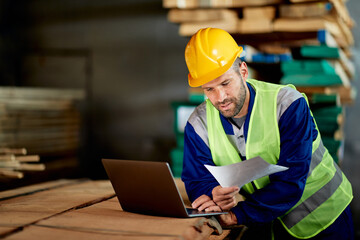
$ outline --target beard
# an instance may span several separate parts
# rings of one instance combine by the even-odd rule
[[[242,80],[242,76],[241,78],[241,85],[239,93],[239,95],[235,97],[228,98],[221,102],[218,102],[215,106],[215,107],[223,116],[228,118],[236,116],[241,110],[244,105],[246,97],[246,91],[244,82]],[[221,110],[220,105],[222,105],[231,104],[232,102],[233,106],[233,107],[229,109],[225,110]]]

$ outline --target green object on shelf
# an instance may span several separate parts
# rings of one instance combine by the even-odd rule
[[[332,58],[339,59],[340,57],[339,49],[336,47],[330,47],[323,45],[315,46],[307,45],[303,45],[300,50],[300,54],[304,57],[323,58]]]
[[[322,59],[323,60],[296,60],[284,62],[281,63],[281,69],[284,74],[284,75],[305,74],[313,74],[318,73],[331,74],[335,74],[335,70],[333,66],[326,60]]]
[[[325,107],[315,108],[312,110],[313,116],[316,122],[320,132],[323,137],[326,136],[334,137],[336,132],[337,131],[341,128],[343,119],[342,116],[342,107],[340,106],[327,106]]]
[[[337,154],[331,154],[331,155],[333,159],[336,163],[339,163],[339,156],[338,158]]]
[[[183,166],[183,149],[181,148],[175,148],[170,152],[171,162],[171,167],[174,177],[181,177],[182,170]]]
[[[337,155],[339,149],[341,145],[341,141],[335,139],[330,137],[326,137],[322,136],[322,140],[324,145],[328,150],[331,155]]]
[[[320,122],[317,120],[316,120],[319,130],[322,135],[329,135],[333,136],[338,129],[339,129],[339,125],[336,123],[326,123]]]
[[[176,148],[172,150],[170,154],[171,154],[172,164],[172,166],[182,166],[183,162],[183,149],[181,148]]]
[[[338,96],[335,94],[325,95],[327,94],[318,94],[316,93],[312,95],[311,99],[311,103],[317,104],[318,103],[331,103],[335,105],[337,104],[338,100]]]
[[[334,124],[338,126],[339,124],[338,116],[325,116],[318,115],[314,116],[314,117],[318,125],[334,125]]]
[[[281,78],[280,83],[283,84],[292,84],[296,86],[325,86],[342,85],[343,83],[340,77],[336,74],[294,74],[290,75],[286,75]]]
[[[184,131],[185,126],[189,117],[194,110],[195,108],[198,104],[191,103],[187,102],[173,102],[171,105],[174,111],[174,130],[175,134],[183,133]]]
[[[312,109],[312,114],[313,112],[314,116],[329,116],[336,117],[343,112],[343,107],[339,106],[331,106],[327,107],[323,107],[314,109]]]
[[[184,147],[184,134],[182,133],[177,133],[176,135],[176,139],[177,147],[182,148]]]
[[[205,94],[201,93],[189,93],[189,100],[191,103],[195,103],[199,104],[206,100],[206,98]]]

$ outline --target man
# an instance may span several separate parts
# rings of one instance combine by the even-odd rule
[[[253,239],[263,239],[263,230],[268,229],[266,236],[272,236],[276,239],[353,239],[353,229],[349,205],[353,197],[351,186],[322,143],[320,134],[311,113],[306,98],[291,86],[277,85],[248,79],[247,64],[239,59],[242,50],[228,33],[220,29],[208,28],[199,30],[190,40],[186,47],[185,58],[189,73],[188,78],[190,87],[202,87],[208,100],[198,106],[190,117],[185,128],[183,180],[193,207],[206,211],[229,211],[229,214],[221,216],[220,220],[225,225],[243,224],[249,226],[249,233]],[[238,186],[222,188],[203,165],[226,165],[252,158],[260,155],[267,162],[288,167],[287,171],[276,173],[245,185],[241,190],[246,200],[239,201],[238,194],[239,190]]]

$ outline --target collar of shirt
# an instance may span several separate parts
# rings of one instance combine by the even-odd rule
[[[255,91],[252,86],[248,83],[247,82],[248,89],[249,87],[250,98],[248,110],[245,121],[243,126],[244,130],[243,135],[244,133],[245,140],[246,142],[250,117],[252,110],[254,102],[255,95]],[[220,118],[224,129],[226,134],[230,135],[234,135],[233,124],[229,119],[225,117],[220,113]]]

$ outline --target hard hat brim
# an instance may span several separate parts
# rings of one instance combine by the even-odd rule
[[[243,50],[243,49],[240,45],[239,48],[237,52],[236,52],[231,60],[229,60],[227,64],[224,65],[209,73],[197,78],[193,78],[189,72],[188,77],[188,82],[190,87],[199,87],[217,78],[222,75],[230,69],[232,65],[235,61],[237,57],[240,57],[240,55]]]

